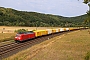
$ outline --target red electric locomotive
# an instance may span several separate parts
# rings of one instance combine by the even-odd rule
[[[18,42],[24,41],[30,39],[35,38],[35,33],[32,31],[28,32],[22,32],[17,34],[15,38],[15,41]]]

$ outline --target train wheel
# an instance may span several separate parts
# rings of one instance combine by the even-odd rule
[[[21,43],[19,41],[15,40],[15,43]]]

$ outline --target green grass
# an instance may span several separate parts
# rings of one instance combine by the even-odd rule
[[[80,30],[82,31],[77,31],[69,33],[59,36],[56,37],[49,40],[43,42],[39,44],[33,46],[14,55],[5,59],[2,60],[90,60],[90,52],[89,54],[90,50],[90,33],[89,35],[88,30]]]
[[[88,52],[87,53],[85,57],[85,60],[90,60],[90,51]]]

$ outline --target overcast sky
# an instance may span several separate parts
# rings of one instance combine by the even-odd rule
[[[88,6],[85,4],[81,2],[84,0],[77,1],[79,0],[0,0],[0,6],[3,7],[7,8],[11,8],[22,11],[27,11],[32,12],[30,11],[35,12],[36,12],[48,14],[59,15],[67,17],[70,17],[77,16],[85,14],[88,9]]]

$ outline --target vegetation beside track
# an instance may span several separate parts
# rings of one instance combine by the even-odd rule
[[[41,43],[31,47],[30,48],[20,52],[12,56],[5,59],[2,60],[87,60],[85,59],[89,60],[90,58],[90,53],[89,55],[90,49],[90,35],[88,31],[90,30],[90,29],[86,30],[82,30],[69,33],[62,35],[56,37]]]
[[[10,40],[14,40],[14,38],[16,34],[17,33],[0,33],[0,42],[9,41]]]

